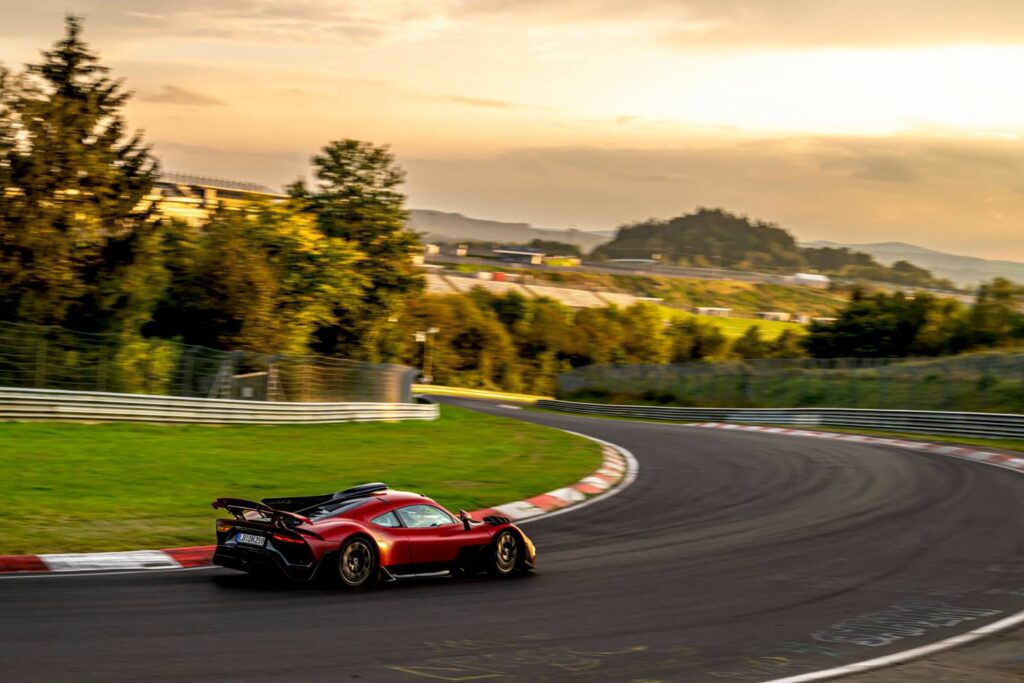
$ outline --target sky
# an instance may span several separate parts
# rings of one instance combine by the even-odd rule
[[[548,227],[610,230],[628,222],[679,215],[707,205],[779,224],[803,239],[850,243],[904,241],[958,253],[1024,261],[1024,27],[1024,2],[1017,0],[222,0],[32,0],[0,0],[0,63],[15,69],[60,37],[65,11],[85,16],[85,37],[135,94],[128,111],[168,170],[261,183],[277,188],[309,172],[309,158],[329,140],[349,137],[389,144],[408,173],[409,206]]]

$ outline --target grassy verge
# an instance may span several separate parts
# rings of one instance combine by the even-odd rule
[[[384,481],[396,489],[410,489],[430,495],[451,509],[475,509],[535,495],[576,481],[600,466],[600,448],[593,442],[548,428],[445,406],[439,421],[295,426],[172,426],[116,424],[0,423],[0,498],[4,503],[5,522],[0,533],[0,554],[160,548],[211,543],[214,512],[209,503],[221,495],[257,499],[267,496],[317,494],[368,481]]]
[[[725,318],[701,315],[695,315],[694,317],[703,322],[719,327],[723,335],[731,341],[744,335],[750,327],[756,326],[760,328],[762,339],[767,340],[773,340],[787,330],[803,334],[807,330],[805,325],[787,322],[770,321],[748,318]]]

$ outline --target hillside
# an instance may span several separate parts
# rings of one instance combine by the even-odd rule
[[[622,227],[612,241],[594,250],[594,258],[656,258],[675,265],[716,266],[731,268],[773,270],[782,268],[792,271],[803,266],[804,262],[794,236],[773,224],[755,221],[720,210],[700,208],[697,212],[663,221],[652,220]]]
[[[792,234],[777,225],[732,214],[720,209],[699,208],[696,212],[667,220],[651,220],[622,227],[614,240],[597,248],[593,253],[593,259],[655,259],[667,264],[683,266],[712,267],[790,274],[802,270],[810,270],[852,280],[863,280],[918,287],[951,288],[953,283],[935,277],[927,270],[905,260],[896,260],[891,266],[880,263],[869,254],[847,248],[824,245],[800,247]]]
[[[699,306],[732,308],[735,318],[751,318],[758,311],[782,311],[813,316],[832,316],[847,303],[847,298],[844,294],[791,285],[730,281],[701,280],[659,275],[615,274],[578,271],[560,271],[526,270],[504,266],[503,271],[527,277],[537,283],[605,292],[619,292],[638,297],[658,298],[667,306],[681,310],[688,310]],[[472,273],[483,270],[492,270],[493,266],[470,264],[459,264],[451,267],[456,272]],[[718,319],[714,324],[722,324],[724,320]]]
[[[521,244],[525,244],[537,239],[573,244],[588,252],[611,239],[607,235],[571,229],[565,230],[536,228],[527,223],[513,223],[471,218],[461,214],[429,210],[414,209],[409,211],[409,224],[411,228],[424,234],[425,240],[487,242]]]
[[[818,247],[847,248],[869,254],[882,264],[890,265],[900,260],[910,261],[919,266],[929,269],[935,276],[948,279],[960,286],[971,286],[998,277],[1003,277],[1017,282],[1024,282],[1024,263],[952,254],[902,242],[894,242],[859,244],[843,244],[827,241],[818,241],[803,244],[804,247]]]

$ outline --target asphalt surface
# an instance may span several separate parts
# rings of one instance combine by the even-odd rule
[[[641,463],[639,477],[631,487],[601,503],[524,526],[539,548],[539,568],[533,576],[508,580],[424,580],[355,593],[329,588],[282,588],[221,569],[116,575],[0,579],[0,680],[7,682],[217,681],[626,681],[764,681],[842,665],[938,641],[1024,609],[1024,476],[996,468],[882,446],[516,411],[459,398],[448,401],[592,435],[628,447]]]

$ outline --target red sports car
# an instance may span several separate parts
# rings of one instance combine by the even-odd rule
[[[502,576],[533,569],[536,550],[528,537],[505,517],[489,516],[478,522],[462,511],[457,518],[428,497],[413,493],[389,490],[385,483],[371,483],[320,496],[263,499],[261,503],[225,497],[214,501],[213,508],[227,510],[234,518],[217,520],[217,545],[213,562],[224,567],[251,572],[278,571],[295,580],[309,580],[316,576],[336,576],[349,587],[362,587],[376,582],[415,577],[471,574],[485,572]]]

